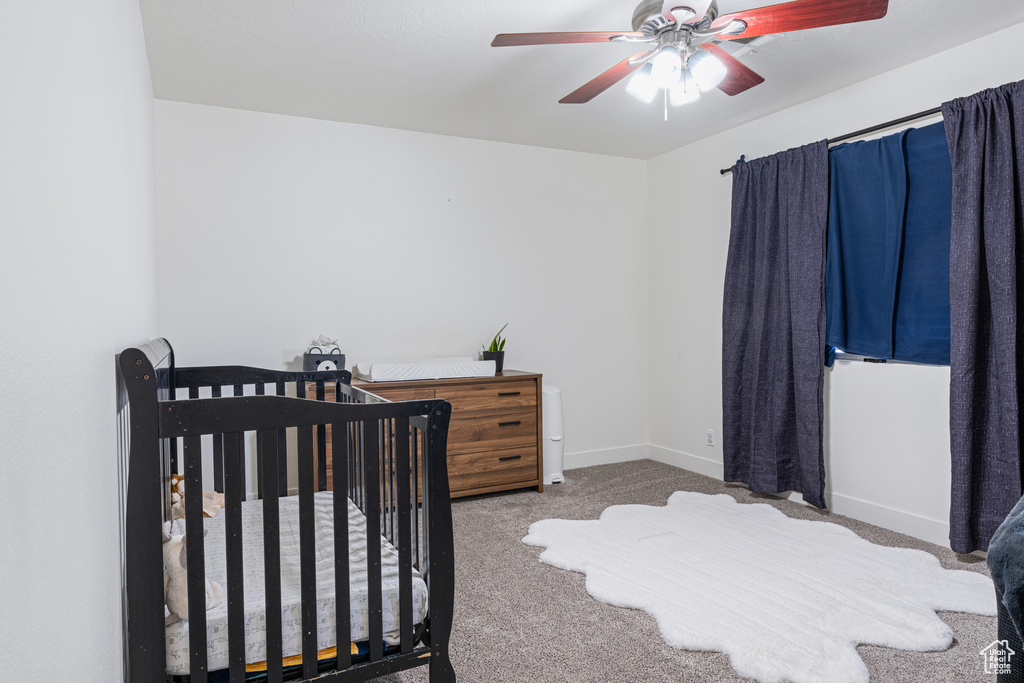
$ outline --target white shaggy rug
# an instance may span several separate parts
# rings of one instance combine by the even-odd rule
[[[617,606],[641,609],[655,617],[664,641],[679,649],[724,651],[738,674],[764,682],[821,683],[866,683],[870,676],[855,647],[862,643],[919,651],[943,650],[951,645],[954,633],[934,612],[938,609],[995,616],[996,603],[991,579],[975,572],[944,570],[935,557],[922,551],[875,545],[836,524],[794,519],[766,504],[739,504],[730,496],[676,491],[664,507],[629,505],[608,507],[597,520],[580,521],[549,519],[532,524],[523,543],[546,548],[539,559],[553,566],[586,574],[586,589],[596,600]]]

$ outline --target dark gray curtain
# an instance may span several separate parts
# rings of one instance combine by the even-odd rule
[[[953,201],[950,276],[951,306],[951,347],[950,422],[952,459],[951,548],[960,553],[986,549],[995,530],[1021,497],[1020,389],[1022,377],[1022,325],[1024,313],[1024,253],[1022,246],[1024,222],[1024,81],[949,102],[942,107],[953,170]]]
[[[824,268],[828,202],[828,149],[825,141],[733,166],[732,222],[724,292],[723,321],[723,446],[726,481],[746,483],[752,491],[766,493],[799,491],[807,502],[824,509],[823,418],[823,366],[825,347]]]

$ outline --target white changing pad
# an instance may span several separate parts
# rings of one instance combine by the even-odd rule
[[[246,663],[266,661],[262,501],[255,500],[242,503],[244,611]],[[283,622],[283,657],[301,654],[301,613],[298,496],[280,498],[281,563]],[[333,521],[333,492],[314,493],[316,548],[317,618],[318,651],[336,645]],[[228,668],[227,592],[225,538],[225,514],[206,520],[205,564],[207,577],[219,582],[225,589],[225,603],[207,612],[208,671]],[[369,639],[366,519],[358,508],[349,500],[350,611],[351,635],[343,640],[357,642]],[[397,550],[382,537],[383,630],[387,644],[397,644],[399,632],[399,587]],[[166,627],[167,674],[186,676],[189,672],[188,621],[180,621]],[[420,624],[427,614],[427,587],[418,571],[413,567],[413,624]],[[174,520],[171,534],[184,534],[184,520]]]
[[[456,357],[452,358],[436,358],[405,362],[367,362],[355,364],[352,374],[369,382],[474,377],[487,377],[495,375],[496,368],[494,360],[476,361],[469,357]]]

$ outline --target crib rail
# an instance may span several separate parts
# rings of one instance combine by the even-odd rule
[[[202,393],[208,393],[210,397],[241,396],[248,392],[252,395],[267,395],[268,386],[273,395],[305,397],[310,385],[317,400],[324,400],[324,388],[327,383],[348,385],[351,380],[350,372],[343,370],[321,372],[293,371],[279,371],[243,366],[197,366],[178,368],[173,371],[173,391],[170,398],[179,398],[178,390],[185,390],[189,399],[200,398]],[[214,491],[224,493],[224,483],[222,445],[218,440],[213,443]],[[321,430],[318,440],[319,490],[326,488],[326,439],[325,430]],[[287,461],[281,458],[278,463],[279,495],[287,495]],[[169,443],[171,472],[178,472],[177,441]],[[257,469],[262,471],[262,443],[257,443]],[[282,431],[279,435],[278,452],[284,452],[286,447]],[[262,485],[264,479],[260,478],[259,498],[263,496]]]
[[[286,432],[294,433],[298,496],[302,680],[361,681],[436,659],[440,680],[454,680],[447,654],[453,589],[451,519],[445,453],[450,404],[442,400],[391,403],[347,385],[348,373],[282,373],[238,366],[175,369],[168,344],[165,357],[142,348],[123,351],[118,363],[129,398],[131,419],[129,459],[129,491],[126,521],[129,680],[161,680],[166,664],[163,630],[161,523],[167,517],[164,500],[170,471],[185,475],[185,539],[188,577],[189,667],[191,682],[205,683],[208,675],[203,490],[211,488],[203,466],[212,438],[215,489],[224,493],[227,610],[229,674],[232,683],[245,680],[244,590],[242,556],[242,503],[246,496],[246,444],[254,439],[257,451],[256,471],[262,500],[266,606],[267,680],[274,683],[283,679],[282,620],[271,615],[282,615],[280,524],[280,501],[287,496]],[[337,660],[328,672],[318,661],[314,493],[333,489]],[[366,518],[369,613],[369,654],[359,662],[350,657],[348,498],[353,499]],[[381,535],[398,550],[400,644],[396,654],[383,652],[382,582]],[[418,628],[413,623],[413,567],[420,571],[428,587],[428,616]],[[323,445],[330,426],[334,466],[328,487]],[[326,385],[333,386],[336,402],[323,401]],[[283,395],[289,381],[296,396]],[[163,386],[154,391],[157,376]],[[199,397],[209,387],[209,398]]]

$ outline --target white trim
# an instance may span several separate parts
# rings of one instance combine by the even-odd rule
[[[893,507],[826,490],[825,497],[832,512],[949,548],[949,524],[947,520],[936,520]],[[722,480],[724,475],[723,463],[714,460],[658,446],[650,445],[649,456],[653,460]],[[804,503],[800,493],[790,493],[789,500]]]
[[[653,460],[722,480],[724,476],[724,466],[720,461],[674,450],[651,444],[649,448],[649,457]]]
[[[830,510],[835,513],[944,546],[949,547],[949,521],[931,519],[914,513],[843,494],[839,494],[826,490],[825,495]],[[646,459],[649,459],[714,478],[721,481],[724,477],[724,465],[717,460],[670,449],[652,444],[637,444],[628,446],[564,454],[563,470]],[[791,493],[788,499],[803,504],[801,493]],[[289,495],[297,495],[297,489],[289,488]],[[248,499],[256,499],[256,492],[251,492]]]
[[[645,444],[637,444],[635,445],[572,453],[566,453],[564,456],[563,469],[567,470],[577,468],[645,459],[649,458],[649,446]]]
[[[949,548],[949,521],[934,520],[911,512],[837,493],[826,491],[825,495],[832,512],[902,533]]]

